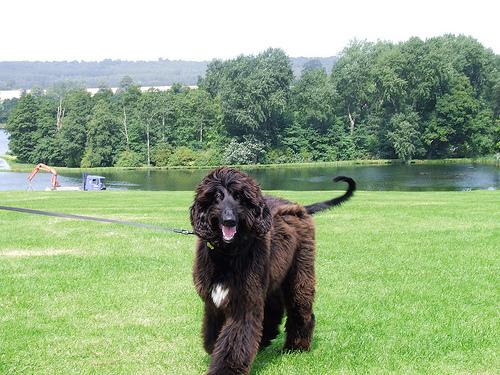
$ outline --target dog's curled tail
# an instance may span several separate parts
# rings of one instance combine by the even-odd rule
[[[356,183],[352,178],[344,176],[338,176],[333,179],[334,182],[344,181],[348,184],[348,188],[345,193],[341,196],[322,202],[320,202],[305,206],[305,208],[308,214],[313,214],[330,208],[341,204],[349,199],[353,194],[356,189]]]

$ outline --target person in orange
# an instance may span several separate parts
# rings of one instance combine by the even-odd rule
[[[57,171],[53,168],[46,165],[42,163],[38,163],[35,167],[31,174],[28,176],[28,180],[31,182],[32,180],[39,171],[41,169],[46,171],[52,174],[51,181],[51,189],[55,189],[60,186],[59,181],[58,183],[57,176],[58,176]]]

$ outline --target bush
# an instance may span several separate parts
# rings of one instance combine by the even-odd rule
[[[176,148],[169,158],[169,165],[174,166],[191,166],[195,165],[195,162],[197,158],[195,152],[189,148],[184,146]]]
[[[216,149],[211,149],[199,151],[194,151],[187,147],[183,146],[174,149],[166,143],[161,143],[154,148],[152,152],[151,159],[153,164],[158,167],[173,166],[190,166],[194,165],[199,166],[213,166],[220,165],[222,161],[221,151]]]
[[[285,149],[276,149],[270,150],[267,154],[267,162],[271,164],[276,164],[297,163],[305,163],[311,161],[311,156],[305,149],[299,153],[294,153],[291,149],[287,148]]]
[[[207,150],[201,151],[196,154],[198,154],[195,163],[195,165],[200,166],[216,166],[221,164],[222,162],[222,153],[220,150],[216,149],[209,149]]]
[[[173,150],[171,146],[165,143],[160,143],[153,148],[151,155],[151,162],[156,166],[160,167],[164,167],[170,165],[170,158],[173,152]]]
[[[228,146],[223,155],[222,160],[224,164],[234,165],[249,164],[256,164],[265,162],[266,152],[265,152],[263,144],[259,142],[254,139],[248,139],[242,142],[237,142],[234,138]]]
[[[141,157],[139,153],[133,151],[127,150],[125,151],[124,151],[119,154],[117,162],[115,164],[116,167],[139,167],[143,165],[143,162]]]

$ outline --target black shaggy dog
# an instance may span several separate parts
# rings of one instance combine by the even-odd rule
[[[191,223],[198,237],[193,276],[196,290],[205,303],[203,327],[204,348],[212,357],[208,374],[247,374],[258,349],[267,346],[276,337],[285,309],[287,314],[285,350],[309,350],[315,321],[312,308],[315,291],[315,274],[314,270],[315,242],[314,226],[311,214],[342,203],[352,195],[355,189],[355,182],[349,177],[336,177],[333,181],[345,181],[349,189],[340,197],[327,201],[305,206],[289,202],[283,199],[263,196],[259,186],[251,177],[235,169],[222,167],[215,170],[206,176],[198,187],[191,211]]]

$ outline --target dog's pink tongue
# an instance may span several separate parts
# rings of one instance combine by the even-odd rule
[[[222,230],[224,239],[229,240],[233,238],[236,233],[236,226],[230,227],[229,227],[222,225]]]

